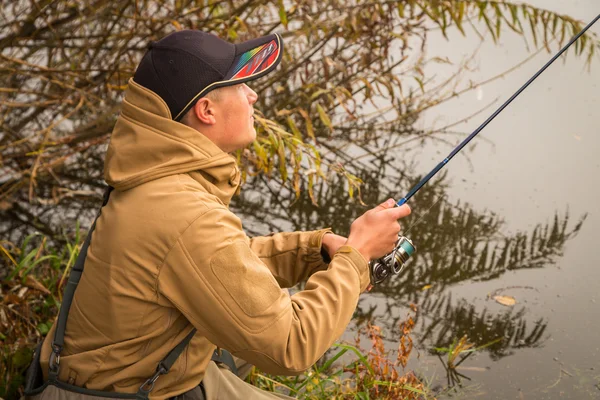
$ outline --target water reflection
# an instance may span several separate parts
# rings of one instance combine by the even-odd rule
[[[579,232],[585,220],[586,214],[571,222],[570,212],[558,213],[547,223],[539,223],[528,232],[508,233],[504,231],[502,218],[493,212],[475,210],[470,204],[462,202],[450,203],[446,198],[447,181],[443,174],[435,183],[426,186],[410,201],[414,213],[403,221],[404,229],[419,248],[411,262],[402,274],[386,281],[361,298],[355,316],[355,324],[359,326],[365,321],[373,321],[390,333],[389,338],[398,337],[397,326],[406,315],[400,315],[411,303],[417,305],[416,330],[418,346],[425,349],[447,346],[455,339],[468,335],[470,342],[479,347],[501,338],[502,340],[484,349],[494,361],[509,355],[521,348],[533,348],[542,346],[547,338],[548,319],[540,318],[532,321],[525,309],[516,307],[497,313],[470,303],[463,299],[454,300],[449,289],[454,285],[465,282],[496,280],[509,270],[536,269],[550,267],[563,253],[565,243]],[[319,207],[314,206],[306,195],[296,199],[290,191],[279,189],[276,193],[271,187],[281,187],[263,179],[255,179],[247,183],[240,197],[235,200],[233,207],[243,218],[246,229],[252,234],[261,234],[281,230],[312,229],[330,225],[337,233],[346,235],[351,221],[367,209],[348,197],[342,181],[334,178],[329,185],[324,185],[318,189]],[[357,172],[359,176],[366,177],[362,200],[371,206],[410,185],[419,180],[419,176],[409,177],[397,171],[395,179],[384,175],[385,169],[371,167]],[[268,191],[272,196],[259,195]]]

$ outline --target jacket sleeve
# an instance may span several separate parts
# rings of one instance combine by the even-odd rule
[[[322,238],[328,232],[332,232],[329,228],[315,231],[303,232],[279,233],[268,236],[263,236],[250,239],[250,248],[255,253],[271,272],[282,288],[289,288],[306,279],[317,271],[326,269],[327,265],[321,254]]]
[[[292,375],[301,373],[312,366],[343,333],[353,314],[360,294],[370,284],[367,262],[357,250],[349,246],[343,246],[333,257],[326,270],[316,272],[307,280],[305,290],[290,296],[287,290],[281,289],[271,272],[249,246],[249,240],[242,229],[240,220],[227,209],[213,209],[195,220],[179,238],[166,257],[157,277],[158,295],[166,298],[188,318],[198,331],[214,344],[255,365],[267,373]]]

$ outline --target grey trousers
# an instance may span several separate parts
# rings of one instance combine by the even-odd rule
[[[168,400],[233,400],[237,399],[248,400],[263,400],[294,399],[286,396],[261,390],[243,381],[250,372],[252,365],[242,360],[234,357],[235,363],[238,370],[238,375],[233,374],[226,365],[213,362],[209,362],[202,384],[189,391]],[[58,388],[54,386],[49,386],[41,393],[34,396],[25,396],[20,400],[107,400],[107,398],[85,394],[77,393]]]
[[[261,400],[294,399],[291,397],[262,390],[243,381],[252,370],[252,365],[241,359],[233,357],[239,374],[236,375],[232,373],[226,365],[209,362],[201,385],[188,392],[178,396],[173,399],[180,400],[233,400],[237,399],[248,400]]]

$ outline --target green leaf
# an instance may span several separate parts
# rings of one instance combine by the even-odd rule
[[[331,365],[336,361],[348,351],[348,349],[342,349],[325,363],[319,370],[321,372],[327,372]]]
[[[533,16],[529,16],[529,20],[530,26],[532,33],[535,47],[536,45],[537,47],[537,38],[536,27],[535,22],[536,22]]]
[[[369,400],[369,396],[368,392],[359,392],[355,394],[355,398],[361,400]]]
[[[255,151],[260,162],[259,165],[260,166],[266,165],[268,162],[268,158],[266,152],[264,148],[259,142],[260,141],[254,141],[253,143],[253,147]]]
[[[302,136],[291,116],[288,116],[287,119],[288,125],[294,136],[296,138],[300,140],[302,140]]]
[[[227,35],[229,40],[233,40],[237,39],[238,35],[235,27],[231,25],[227,31]]]
[[[282,179],[284,183],[287,182],[288,176],[287,170],[287,166],[285,154],[285,149],[282,143],[278,148],[279,164],[279,168]]]
[[[15,367],[19,368],[27,366],[31,362],[33,354],[33,350],[27,347],[24,347],[19,349],[13,354],[12,358],[12,362]]]
[[[37,328],[41,335],[45,336],[49,331],[51,329],[44,323],[39,323],[37,326]]]
[[[498,8],[497,10],[496,27],[496,37],[498,38],[500,37],[501,27],[501,17],[502,15]]]
[[[321,95],[329,92],[329,90],[323,89],[319,89],[313,93],[310,98],[311,101],[315,100],[317,98]]]
[[[559,44],[561,47],[565,39],[566,33],[566,23],[563,22],[561,32],[561,36],[559,42]]]
[[[589,69],[591,67],[591,63],[594,55],[595,49],[596,45],[595,47],[592,43],[590,46],[590,50],[587,58],[586,63],[588,66]]]
[[[450,16],[459,30],[463,36],[467,36],[462,26],[462,21],[464,16],[465,6],[465,2],[461,1],[458,6],[458,14],[456,15],[452,12],[450,12]]]
[[[425,93],[424,84],[422,80],[418,77],[414,77],[414,78],[417,82],[418,83],[421,90],[424,95]]]
[[[397,4],[397,8],[399,17],[404,18],[404,2],[402,1],[398,1]]]
[[[497,39],[494,28],[492,26],[488,16],[486,16],[488,15],[484,13],[483,12],[482,17],[489,31],[492,36],[494,43],[497,43]]]
[[[278,0],[279,8],[279,14],[280,20],[283,25],[287,30],[288,27],[288,20],[284,5],[283,0]]]
[[[369,371],[371,375],[375,375],[375,373],[372,367],[363,354],[355,347],[351,345],[337,343],[333,345],[333,347],[337,347],[339,348],[346,349],[354,353],[358,357],[360,361]]]

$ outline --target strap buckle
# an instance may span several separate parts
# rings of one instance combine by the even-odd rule
[[[60,365],[60,359],[61,347],[56,345],[52,345],[52,353],[50,354],[49,361],[49,374],[53,376],[58,376],[59,369]]]
[[[153,376],[148,379],[140,386],[139,391],[145,394],[146,394],[150,393],[153,389],[155,385],[155,383],[160,376],[167,373],[169,371],[162,365],[162,361],[157,368],[157,370]]]

